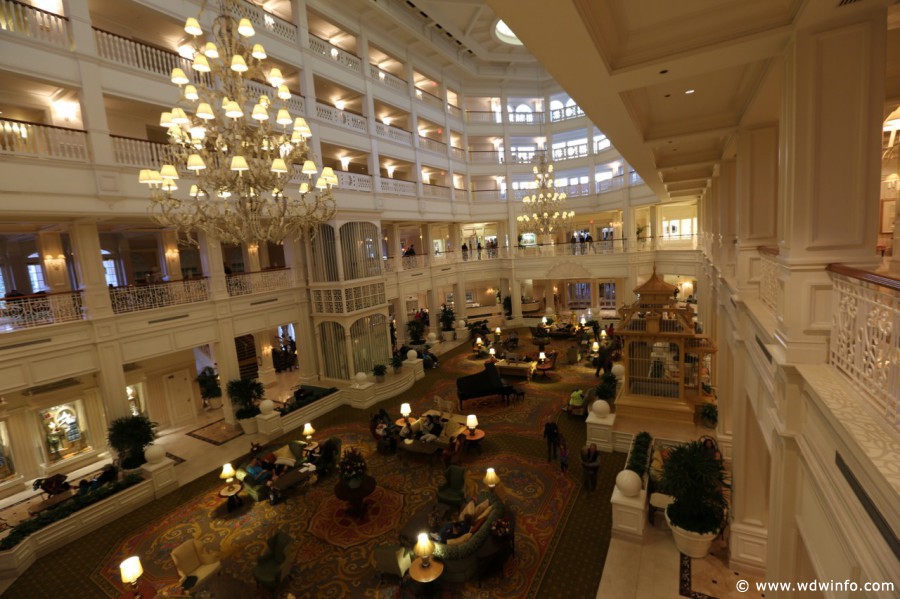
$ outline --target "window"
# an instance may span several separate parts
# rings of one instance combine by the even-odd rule
[[[2,268],[0,268],[0,296],[5,296],[7,290],[6,289]]]
[[[79,399],[63,404],[42,410],[38,414],[43,432],[43,442],[48,461],[52,463],[71,458],[90,449],[87,438],[86,420],[83,401]]]
[[[46,283],[45,285],[43,270],[40,264],[28,264],[27,267],[32,293],[36,293],[40,291],[46,290]]]

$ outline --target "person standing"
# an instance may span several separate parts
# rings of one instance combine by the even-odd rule
[[[547,445],[547,461],[549,462],[557,457],[557,453],[559,448],[559,438],[560,434],[558,426],[552,419],[548,418],[544,426],[543,437],[545,438]]]
[[[594,443],[582,449],[581,456],[581,463],[583,470],[583,487],[585,490],[592,491],[596,489],[598,472],[600,465],[600,453],[596,445]]]

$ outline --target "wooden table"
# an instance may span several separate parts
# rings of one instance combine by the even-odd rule
[[[476,428],[473,432],[468,430],[464,433],[466,442],[467,452],[473,447],[478,449],[479,453],[482,453],[481,441],[486,437],[486,433],[483,429]]]
[[[239,496],[240,491],[243,489],[243,484],[238,480],[227,485],[219,491],[219,496],[227,499],[227,508],[228,512],[231,512],[242,504],[242,500]]]
[[[295,468],[286,472],[273,481],[271,487],[270,503],[274,505],[278,503],[283,499],[285,492],[296,485],[310,481],[315,474],[315,470]]]
[[[366,498],[373,493],[377,485],[375,479],[368,475],[364,475],[358,487],[350,487],[347,481],[341,480],[334,487],[335,496],[339,499],[348,502],[350,506],[346,513],[351,515],[360,516],[364,515],[366,507]]]
[[[154,599],[157,595],[156,590],[154,586],[145,580],[138,580],[137,593],[132,589],[131,585],[127,585],[126,589],[120,594],[120,599],[134,599],[138,597],[142,599]]]
[[[423,567],[421,557],[417,557],[411,564],[409,570],[409,574],[412,579],[423,584],[433,582],[442,575],[444,568],[444,564],[432,557],[428,567]]]

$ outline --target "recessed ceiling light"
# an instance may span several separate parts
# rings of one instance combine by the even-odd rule
[[[684,93],[687,95],[693,94],[696,91],[693,89],[688,89],[690,90],[686,90]]]
[[[659,74],[666,74],[668,73],[668,69],[664,69],[659,71]]]
[[[672,95],[670,94],[665,94],[664,97],[666,98],[668,98]]]

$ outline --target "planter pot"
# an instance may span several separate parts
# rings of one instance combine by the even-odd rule
[[[705,418],[701,418],[701,423],[704,427],[712,429],[715,429],[717,425],[717,422],[710,419]]]
[[[245,434],[254,434],[258,432],[258,427],[257,422],[255,418],[247,418],[238,420],[238,422],[242,429]]]
[[[669,519],[667,511],[666,512],[666,521],[672,531],[675,543],[680,552],[692,558],[703,558],[709,553],[712,543],[718,535],[718,531],[711,533],[700,534],[683,529],[672,524]]]
[[[347,480],[347,486],[352,489],[355,489],[362,485],[363,479],[362,477],[354,477]]]
[[[455,337],[455,335],[454,331],[442,331],[442,337],[443,341],[448,342],[453,341]]]
[[[385,381],[385,376],[383,375],[377,375],[376,374],[375,379],[377,383],[381,383]]]
[[[398,366],[393,368],[395,374],[399,374],[401,372],[402,368],[402,366]]]
[[[216,397],[208,399],[207,404],[210,409],[218,409],[222,407],[222,401],[221,397]]]

